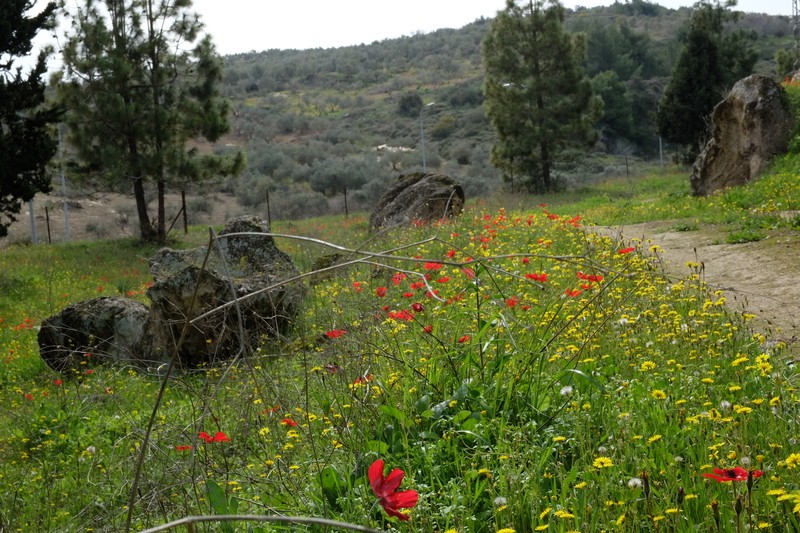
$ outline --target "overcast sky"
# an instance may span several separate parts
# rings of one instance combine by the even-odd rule
[[[219,53],[224,54],[272,49],[286,49],[327,48],[354,45],[421,32],[427,33],[440,28],[459,28],[483,16],[491,18],[505,6],[505,0],[274,0],[194,0],[194,10],[200,13],[208,31],[213,37]],[[739,0],[737,9],[747,12],[762,12],[778,15],[791,15],[792,0]],[[566,7],[608,5],[614,0],[567,0],[563,2]],[[656,2],[671,8],[694,5],[692,0],[663,0]]]
[[[460,28],[482,17],[492,18],[506,5],[504,0],[225,0],[193,0],[193,10],[199,13],[220,54],[224,55],[244,52],[280,49],[330,48],[362,44],[419,33],[427,33],[442,28]],[[791,0],[739,0],[737,9],[746,12],[761,12],[777,15],[791,16]],[[574,8],[578,6],[591,7],[611,4],[614,0],[562,0],[566,7]],[[694,0],[660,0],[656,3],[672,8],[694,5]],[[49,32],[41,32],[36,45],[53,42]],[[35,0],[31,15],[42,8],[49,0]],[[84,5],[85,0],[65,0],[68,6]],[[58,61],[56,57],[47,64],[52,69],[57,67]]]

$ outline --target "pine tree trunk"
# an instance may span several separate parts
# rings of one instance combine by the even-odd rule
[[[134,194],[136,202],[140,231],[140,236],[142,241],[151,242],[155,242],[157,236],[150,222],[145,196],[143,178],[139,177],[134,179]]]

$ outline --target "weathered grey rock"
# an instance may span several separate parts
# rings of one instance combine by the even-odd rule
[[[370,227],[381,228],[408,224],[415,221],[429,223],[445,218],[457,216],[463,209],[465,198],[463,188],[454,179],[441,174],[415,173],[399,177],[397,182],[382,196],[370,218]]]
[[[712,129],[710,138],[693,165],[691,183],[694,195],[707,195],[721,189],[746,183],[755,178],[763,171],[773,156],[786,151],[795,119],[786,101],[783,88],[767,76],[752,75],[737,82],[727,97],[714,108],[712,115]]]
[[[95,364],[113,361],[143,367],[159,362],[152,359],[152,341],[149,331],[150,314],[148,308],[140,302],[124,298],[102,297],[77,303],[66,308],[59,313],[43,321],[38,334],[38,341],[41,357],[50,367],[59,372],[80,371]]]
[[[149,307],[136,301],[122,298],[99,298],[74,304],[43,322],[38,337],[40,355],[51,368],[61,372],[80,370],[87,364],[114,362],[152,368],[169,361],[181,335],[187,316],[193,318],[209,313],[191,326],[178,354],[179,366],[192,367],[234,357],[243,346],[255,347],[264,336],[275,336],[285,333],[297,313],[306,291],[299,281],[281,283],[299,275],[289,256],[277,248],[271,236],[251,234],[269,232],[268,224],[257,217],[242,217],[231,221],[219,235],[219,247],[212,250],[205,271],[200,269],[207,251],[205,247],[184,251],[162,249],[151,258],[150,266],[155,282],[146,292],[152,303]],[[212,311],[231,302],[236,298],[246,298],[240,302],[242,334],[235,306],[217,312]]]
[[[269,232],[268,223],[257,217],[247,216],[231,220],[219,235],[219,250],[213,249],[205,270],[200,271],[207,247],[184,251],[162,249],[151,258],[150,266],[155,282],[146,292],[152,303],[151,314],[156,346],[171,351],[176,346],[187,316],[194,318],[211,313],[193,323],[184,339],[179,355],[181,365],[190,367],[231,358],[245,345],[255,348],[263,336],[277,336],[286,332],[297,313],[306,291],[300,282],[281,283],[300,275],[290,257],[276,247],[272,236],[257,234]],[[214,310],[231,302],[239,297],[244,339],[241,335],[237,307],[232,305],[218,311]]]

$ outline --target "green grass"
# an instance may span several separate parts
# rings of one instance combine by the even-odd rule
[[[711,223],[763,232],[781,222],[773,213],[798,206],[798,188],[793,160],[777,162],[773,175],[744,189],[704,199],[691,198],[679,171],[593,186],[577,193],[531,198],[532,207],[509,211],[477,205],[449,225],[398,230],[370,237],[364,216],[275,223],[275,232],[312,237],[387,255],[314,284],[291,336],[283,342],[269,341],[244,362],[183,373],[169,382],[148,442],[132,515],[134,529],[149,528],[187,515],[235,513],[318,517],[381,529],[474,532],[521,531],[796,531],[798,527],[800,448],[797,443],[798,379],[781,346],[748,329],[749,316],[729,311],[723,294],[708,291],[696,272],[677,282],[663,279],[654,253],[637,242],[618,242],[593,234],[583,222],[605,224],[665,219],[692,226]],[[35,337],[37,323],[70,303],[103,294],[144,298],[150,249],[125,240],[55,246],[14,246],[0,254],[0,426],[0,529],[11,531],[117,531],[125,527],[136,464],[160,382],[158,376],[118,367],[91,367],[75,376],[57,376],[39,360]],[[408,524],[386,516],[367,482],[366,468],[378,458],[406,473],[401,488],[417,490],[421,496]],[[304,271],[330,248],[282,237],[278,241]],[[753,482],[719,483],[701,474],[740,465],[765,472]],[[286,531],[277,525],[240,523],[213,530]],[[204,442],[197,434],[223,431],[230,441]],[[204,242],[208,231],[195,229],[181,246]]]

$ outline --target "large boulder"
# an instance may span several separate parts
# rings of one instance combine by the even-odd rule
[[[204,270],[200,269],[208,249],[204,246],[193,250],[181,251],[162,249],[150,259],[150,269],[155,281],[146,293],[152,302],[150,310],[156,345],[159,350],[172,351],[180,338],[187,317],[193,320],[182,343],[179,355],[182,366],[192,367],[233,357],[243,348],[257,346],[264,336],[275,337],[286,332],[297,313],[305,293],[302,283],[290,280],[300,275],[290,257],[276,247],[266,222],[258,217],[248,216],[231,220],[219,235],[218,244],[212,250]]]
[[[74,304],[42,322],[38,335],[40,354],[47,365],[59,372],[80,372],[93,365],[113,361],[140,367],[149,366],[162,361],[153,360],[149,321],[150,315],[148,308],[141,303],[130,299],[111,297],[101,297]]]
[[[43,322],[38,337],[40,353],[46,363],[58,372],[79,371],[89,364],[115,362],[150,369],[169,361],[181,336],[187,316],[193,320],[178,353],[178,364],[183,367],[193,367],[234,357],[243,348],[253,348],[266,336],[277,336],[286,332],[297,313],[305,292],[304,285],[295,279],[299,274],[290,257],[275,246],[266,222],[256,217],[242,217],[228,222],[208,256],[206,267],[202,267],[207,247],[184,251],[162,249],[151,258],[150,267],[155,282],[146,292],[152,303],[149,307],[139,302],[123,298],[99,298],[74,304]]]
[[[693,165],[691,184],[694,195],[707,195],[721,189],[746,183],[755,178],[763,171],[773,156],[786,151],[794,123],[794,117],[787,103],[783,88],[769,77],[761,75],[752,75],[737,82],[724,100],[715,106],[711,117],[712,123],[711,136]]]
[[[465,198],[463,188],[455,180],[442,174],[422,173],[414,173],[408,175],[400,176],[395,184],[382,196],[370,218],[370,226],[375,229],[408,224],[412,222],[428,223],[460,214],[463,209]]]

